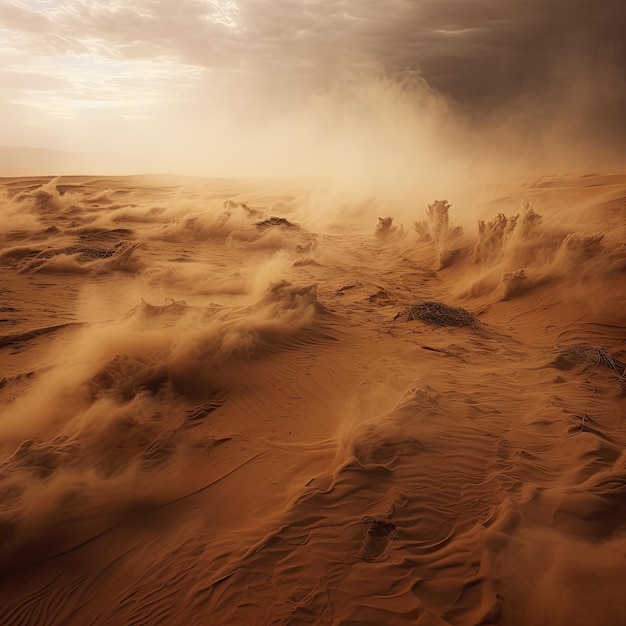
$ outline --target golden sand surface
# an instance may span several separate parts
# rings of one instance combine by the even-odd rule
[[[4,625],[249,624],[617,626],[626,624],[626,177],[625,171],[540,175],[479,196],[397,207],[369,202],[350,204],[331,194],[320,211],[321,191],[310,182],[138,177],[0,178],[0,622]]]

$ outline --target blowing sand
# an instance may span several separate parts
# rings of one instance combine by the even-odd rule
[[[611,172],[539,177],[486,197],[435,199],[428,205],[380,208],[375,201],[335,208],[324,221],[315,218],[319,191],[287,181],[67,177],[2,179],[0,236],[0,622],[4,625],[323,624],[620,626],[626,622],[626,172]]]

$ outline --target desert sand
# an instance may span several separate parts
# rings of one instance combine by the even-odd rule
[[[324,217],[315,211],[321,193],[315,182],[139,177],[5,178],[1,180],[0,267],[0,621],[3,625],[310,624],[625,626],[626,620],[626,170],[539,174],[474,195],[437,198],[400,207],[374,201],[351,205],[328,193]]]

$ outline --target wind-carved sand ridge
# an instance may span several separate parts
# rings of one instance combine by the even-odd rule
[[[162,183],[150,178],[3,179],[0,237],[0,503],[0,588],[3,624],[229,624],[626,625],[622,583],[626,575],[626,173],[546,177],[494,198],[439,200],[397,212],[365,202],[355,230],[355,208],[341,228],[341,210],[327,229],[314,220],[318,195],[295,183],[207,180]]]

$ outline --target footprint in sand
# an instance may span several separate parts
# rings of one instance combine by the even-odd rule
[[[367,517],[362,520],[370,523],[365,538],[357,557],[368,562],[376,562],[388,559],[391,546],[391,541],[396,537],[396,525],[387,520]]]

